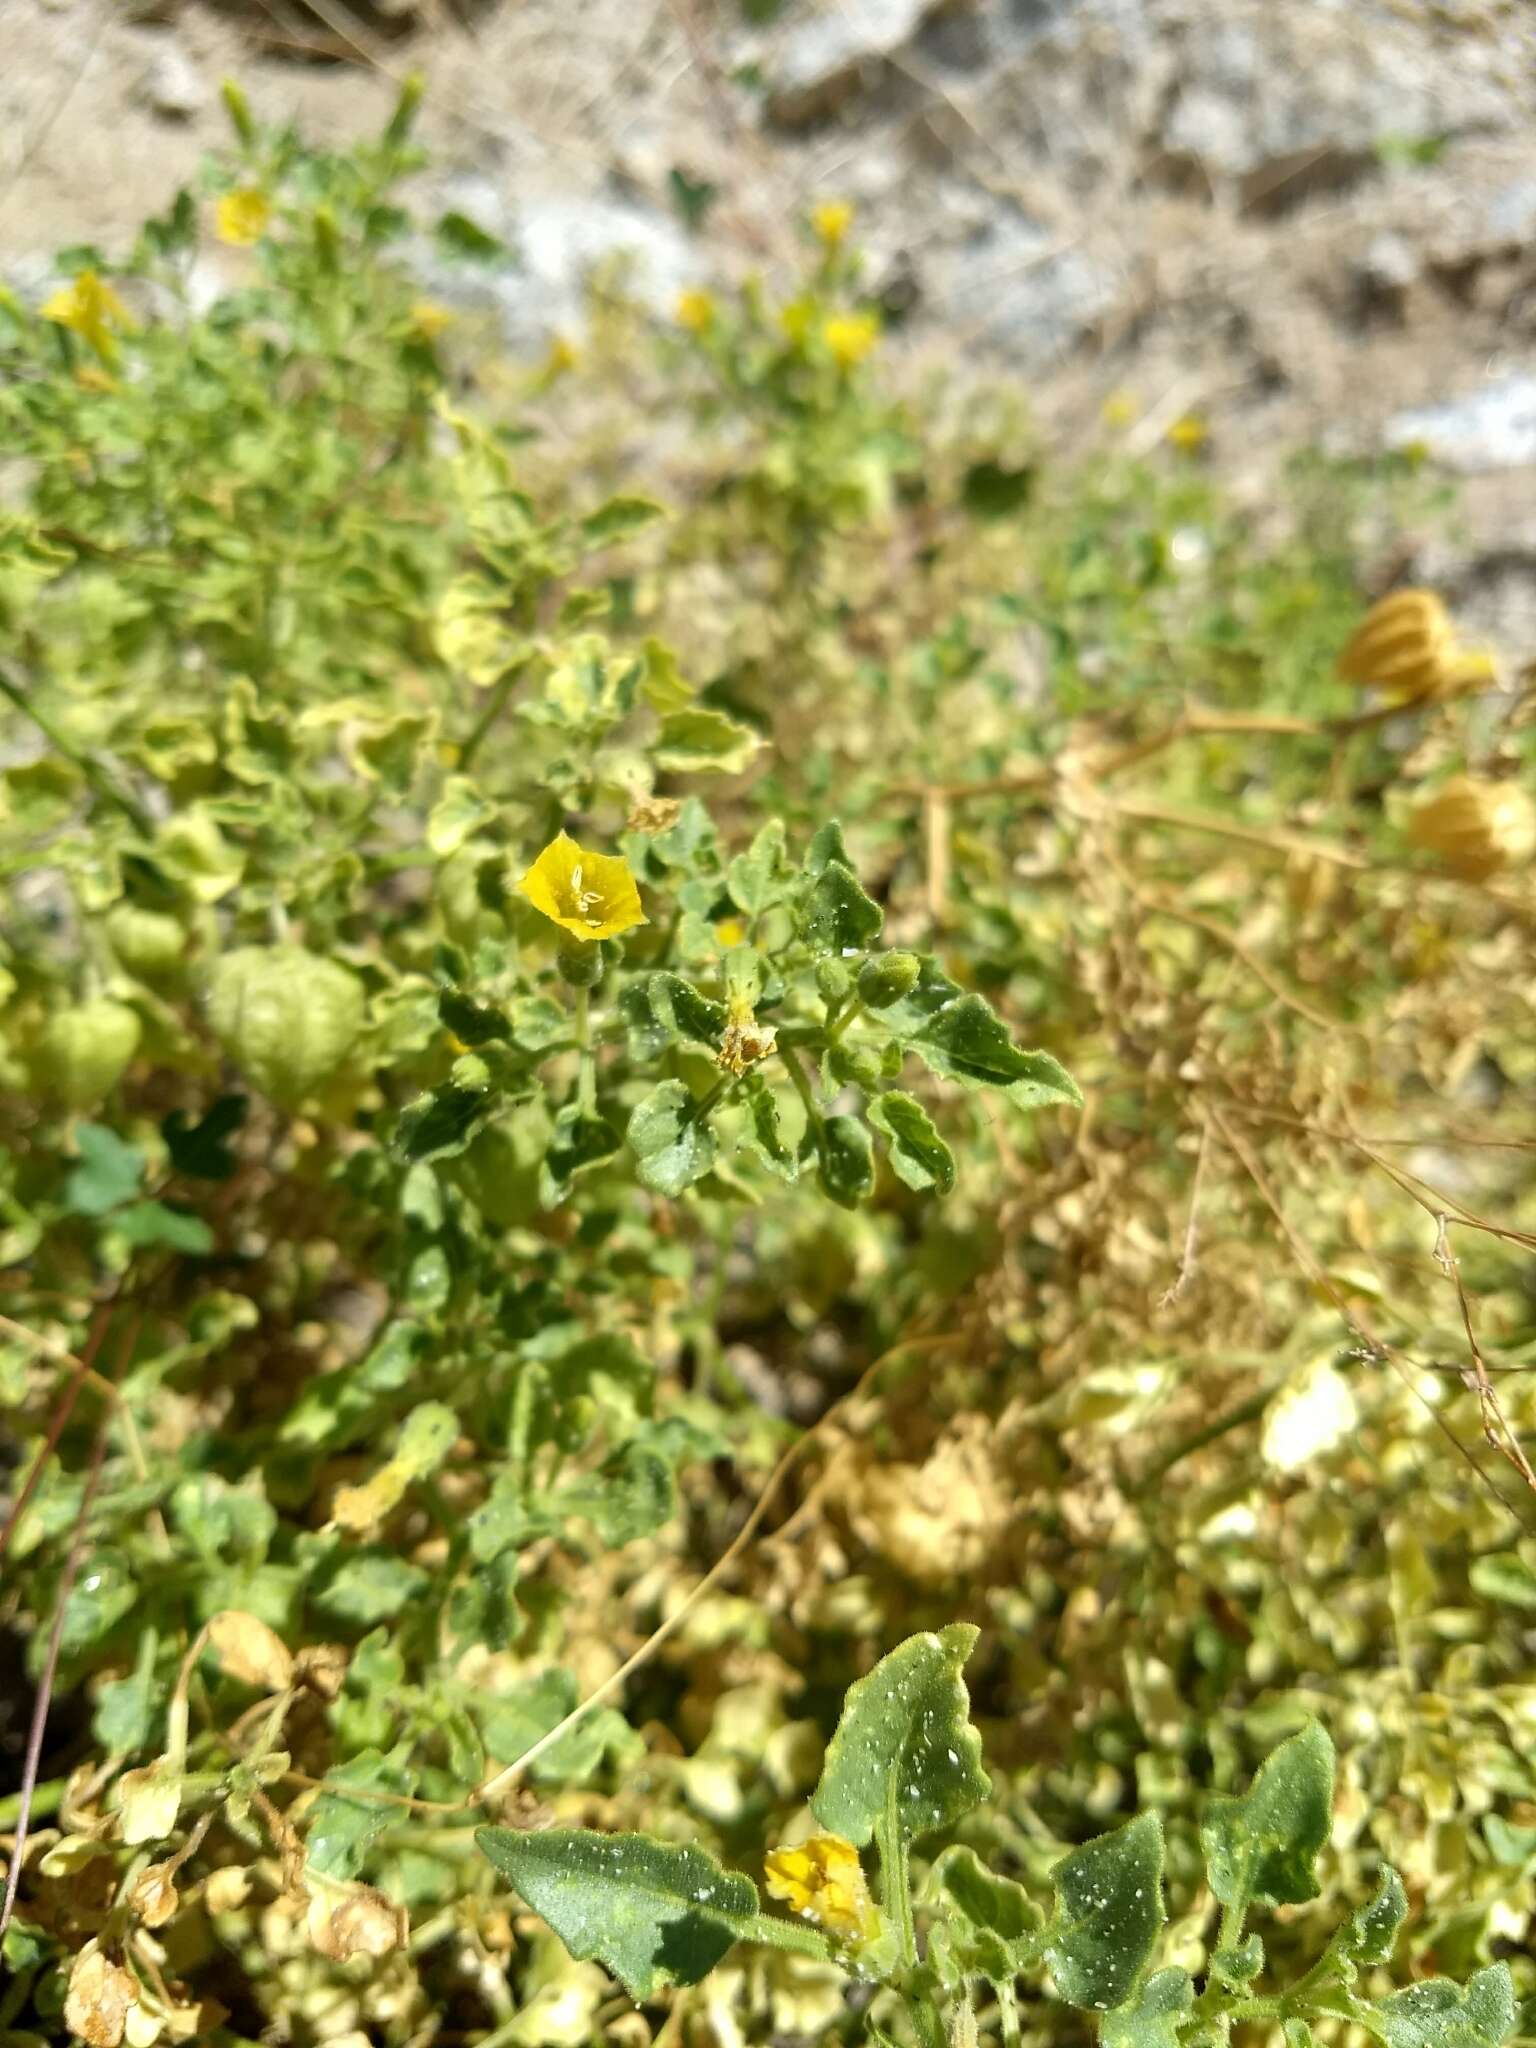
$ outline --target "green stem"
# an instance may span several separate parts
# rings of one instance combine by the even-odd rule
[[[467,772],[488,733],[502,712],[521,672],[514,666],[503,674],[492,688],[482,711],[464,742],[455,765],[459,773]]]
[[[28,695],[5,670],[0,669],[0,691],[37,729],[55,750],[77,768],[98,796],[119,808],[144,838],[153,836],[153,823],[136,799],[119,786],[108,770],[93,757],[74,746],[45,715],[38,711]]]
[[[580,1057],[578,1091],[581,1107],[589,1115],[596,1115],[596,1070],[592,1047],[590,988],[578,988],[575,993],[575,1035]]]
[[[875,1830],[880,1863],[881,1905],[896,1922],[902,1965],[909,1970],[917,1966],[916,1936],[911,1897],[907,1846],[901,1831],[899,1808],[899,1789],[894,1772],[888,1785],[885,1806]]]
[[[745,1923],[741,1933],[741,1939],[829,1961],[833,1955],[832,1947],[825,1937],[811,1927],[791,1921],[780,1920],[760,1913]]]
[[[867,1015],[866,1005],[856,999],[847,1009],[834,1019],[829,1020],[825,1035],[828,1046],[838,1043],[850,1026]]]
[[[1178,1463],[1233,1430],[1244,1426],[1260,1417],[1273,1397],[1274,1388],[1266,1387],[1198,1430],[1176,1442],[1172,1449],[1156,1460],[1138,1482],[1135,1491],[1139,1495],[1158,1482]]]
[[[36,1784],[33,1789],[30,1805],[30,1817],[34,1821],[58,1812],[69,1780],[62,1778]],[[11,1831],[19,1819],[22,1795],[18,1792],[0,1800],[0,1830]]]
[[[781,1045],[779,1049],[785,1068],[805,1108],[808,1126],[814,1130],[819,1130],[824,1120],[815,1100],[810,1082],[804,1072],[797,1055],[794,1051]]]

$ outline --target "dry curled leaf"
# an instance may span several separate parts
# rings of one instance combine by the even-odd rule
[[[133,1975],[92,1944],[80,1952],[71,1968],[64,2007],[64,2021],[70,2033],[89,2044],[89,2048],[118,2048],[124,2037],[128,2015],[137,2000],[137,1985]]]
[[[294,1681],[329,1702],[339,1696],[345,1680],[349,1660],[346,1648],[338,1644],[320,1644],[300,1648],[294,1659]]]
[[[144,1926],[151,1929],[159,1928],[172,1918],[179,1904],[179,1895],[173,1880],[173,1865],[168,1861],[150,1865],[138,1877],[129,1893],[129,1906]]]
[[[344,1961],[359,1954],[379,1958],[402,1946],[407,1932],[405,1911],[391,1904],[383,1895],[370,1887],[360,1886],[345,1889],[325,1887],[312,1890],[306,1917],[306,1930],[313,1948],[333,1961]]]
[[[269,1625],[253,1615],[237,1610],[226,1610],[214,1615],[208,1626],[209,1640],[227,1676],[269,1692],[281,1692],[293,1682],[294,1657]]]

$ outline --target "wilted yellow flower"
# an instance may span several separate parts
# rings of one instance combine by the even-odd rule
[[[124,304],[115,292],[94,270],[86,269],[78,273],[70,285],[53,294],[40,309],[42,318],[70,329],[90,346],[105,360],[112,361],[117,353],[114,329],[129,330],[134,324]]]
[[[1168,428],[1166,437],[1169,444],[1182,453],[1191,454],[1198,453],[1206,444],[1209,437],[1207,425],[1199,415],[1187,412]]]
[[[837,249],[844,242],[853,219],[854,209],[850,202],[840,201],[823,201],[813,209],[811,220],[816,237],[829,249]]]
[[[271,206],[264,193],[255,188],[239,188],[221,196],[216,205],[216,229],[220,239],[231,246],[252,246],[261,239],[271,220]]]
[[[1452,620],[1441,598],[1431,590],[1405,589],[1390,593],[1371,608],[1337,660],[1340,675],[1359,686],[1379,690],[1406,703],[1437,701],[1488,685],[1497,673],[1493,657],[1487,651],[1462,649],[1457,645]]]
[[[1536,806],[1518,785],[1457,776],[1413,811],[1408,831],[1413,843],[1436,854],[1453,873],[1465,879],[1481,880],[1530,858],[1536,850]]]
[[[519,884],[524,895],[545,915],[579,940],[594,941],[612,937],[648,921],[643,912],[636,882],[627,862],[621,857],[587,852],[563,831],[538,857]]]
[[[450,310],[433,301],[426,299],[418,299],[412,303],[410,310],[410,325],[416,336],[428,342],[435,340],[452,324],[455,316]]]
[[[715,1063],[730,1074],[741,1075],[750,1066],[772,1054],[776,1048],[776,1027],[758,1023],[752,1003],[744,997],[736,996],[729,1001],[727,1020]]]
[[[787,339],[797,347],[803,345],[810,335],[815,313],[815,302],[807,297],[801,297],[787,303],[782,309],[779,316],[780,327]]]
[[[786,1903],[794,1913],[817,1923],[838,1938],[863,1942],[872,1939],[880,1929],[880,1916],[872,1900],[857,1850],[850,1842],[833,1835],[816,1835],[797,1846],[774,1849],[765,1859],[765,1879],[769,1895]]]
[[[678,799],[641,794],[635,798],[626,822],[627,829],[651,836],[670,830],[678,821],[682,806]]]
[[[873,313],[864,313],[834,316],[826,321],[822,330],[822,338],[835,361],[843,368],[851,368],[863,362],[873,349],[879,337],[880,330],[879,321]]]
[[[676,308],[676,319],[681,326],[697,335],[712,327],[716,313],[716,303],[712,294],[702,289],[690,288],[680,292]]]

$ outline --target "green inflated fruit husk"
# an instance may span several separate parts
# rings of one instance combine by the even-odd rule
[[[120,1080],[138,1049],[143,1029],[138,1015],[131,1007],[107,997],[98,996],[52,1016],[42,1030],[34,1054],[34,1067],[40,1086],[71,1110],[84,1110],[97,1104]]]
[[[365,992],[359,979],[343,966],[296,945],[240,948],[215,962],[208,982],[207,1013],[210,1025],[230,1059],[259,1090],[280,1107],[294,1108],[337,1070],[357,1038],[364,1020]]]

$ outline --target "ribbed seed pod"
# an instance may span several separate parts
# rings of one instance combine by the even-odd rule
[[[1536,850],[1536,806],[1516,783],[1498,783],[1462,776],[1454,778],[1412,812],[1408,833],[1414,844],[1436,854],[1453,873],[1465,879],[1480,880],[1527,860]]]
[[[1454,652],[1452,621],[1441,599],[1429,590],[1408,589],[1392,592],[1371,608],[1338,659],[1339,675],[1359,686],[1381,690],[1409,702],[1435,695]]]

